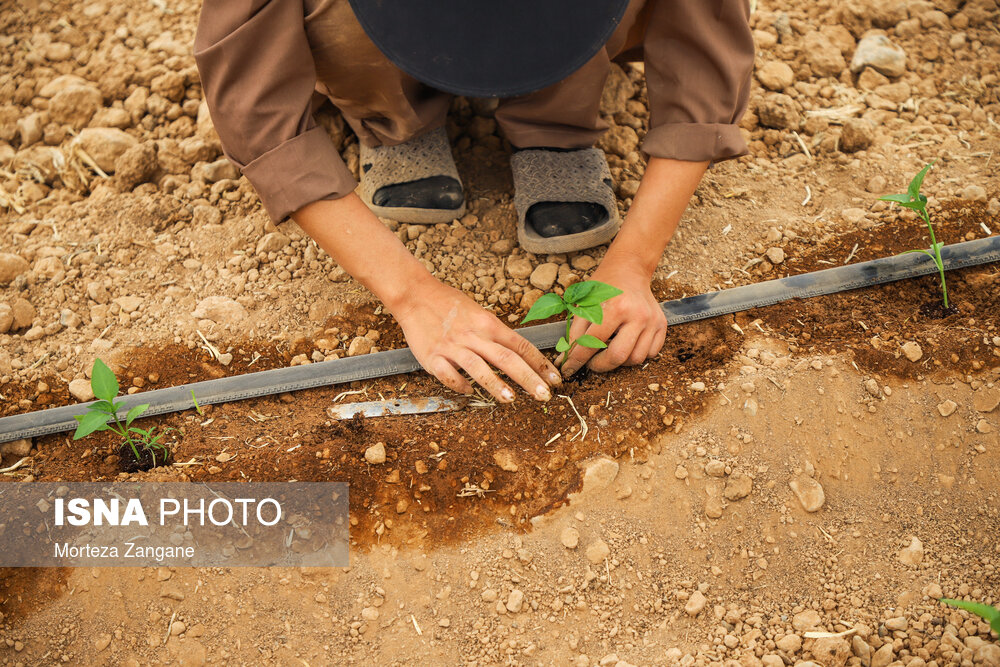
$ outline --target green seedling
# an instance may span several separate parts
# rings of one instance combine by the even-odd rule
[[[204,412],[201,409],[193,390],[191,390],[190,393],[194,406],[197,412],[200,416],[204,416]]]
[[[903,207],[916,211],[924,221],[929,231],[931,243],[931,249],[918,249],[906,251],[902,254],[913,253],[924,253],[933,260],[939,272],[943,299],[943,305],[946,311],[949,306],[944,267],[940,251],[944,244],[936,241],[935,231],[928,214],[926,205],[928,200],[926,196],[919,192],[926,175],[933,164],[933,162],[923,168],[910,182],[907,193],[887,195],[879,198],[880,200],[894,202]]]
[[[578,345],[593,349],[602,349],[608,347],[604,342],[592,335],[586,333],[574,340],[570,340],[570,330],[574,317],[578,316],[594,324],[601,324],[603,320],[602,303],[622,293],[620,289],[598,281],[583,281],[569,286],[562,296],[555,293],[543,294],[530,309],[522,323],[544,319],[567,312],[565,335],[556,343],[556,350],[563,354],[560,367],[564,364],[573,348]]]
[[[989,624],[993,631],[1000,634],[1000,609],[981,603],[952,599],[940,598],[939,601],[948,605],[959,608],[977,615]]]
[[[73,417],[80,423],[74,434],[74,440],[80,439],[99,431],[113,431],[121,437],[122,443],[129,446],[137,461],[142,461],[142,452],[150,451],[155,466],[158,457],[162,464],[169,458],[169,451],[165,445],[160,442],[166,432],[154,434],[155,427],[151,427],[147,430],[132,426],[133,421],[148,409],[149,404],[136,405],[128,410],[123,424],[117,414],[124,404],[115,400],[119,392],[119,384],[113,371],[101,359],[96,359],[92,368],[91,381],[92,392],[98,400],[90,406],[86,414]]]

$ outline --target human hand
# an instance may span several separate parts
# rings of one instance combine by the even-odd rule
[[[603,316],[601,324],[595,324],[578,317],[574,319],[570,331],[571,342],[587,333],[609,344],[603,351],[577,345],[569,351],[569,356],[561,366],[563,377],[569,377],[584,365],[597,372],[605,372],[623,365],[638,365],[657,355],[664,344],[668,322],[650,288],[650,276],[630,262],[607,257],[590,279],[610,284],[623,292],[602,304]]]
[[[551,397],[550,386],[557,386],[562,382],[559,372],[537,348],[463,293],[431,278],[413,289],[407,302],[393,311],[402,329],[411,350],[422,367],[451,389],[464,394],[472,393],[472,385],[459,371],[465,370],[472,379],[502,403],[511,403],[515,397],[512,388],[497,376],[493,368],[500,370],[537,400],[546,401]]]

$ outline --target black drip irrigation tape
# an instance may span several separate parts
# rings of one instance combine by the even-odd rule
[[[420,366],[407,348],[360,356],[216,379],[124,396],[121,417],[132,406],[148,402],[150,407],[143,416],[154,416],[195,408],[194,397],[199,405],[210,405],[312,388],[373,379],[420,370]],[[776,304],[787,300],[811,298],[936,273],[938,269],[926,255],[913,253],[884,258],[663,302],[662,307],[669,323],[674,325]],[[0,418],[0,442],[75,430],[77,423],[73,416],[85,414],[90,402]],[[1000,261],[1000,235],[946,246],[941,251],[946,271]],[[565,330],[564,323],[551,323],[519,329],[520,333],[540,349],[552,349]]]

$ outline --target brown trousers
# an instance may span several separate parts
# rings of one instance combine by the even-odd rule
[[[361,141],[370,146],[399,144],[444,124],[452,96],[424,85],[403,72],[387,59],[368,37],[354,15],[348,0],[306,0],[306,32],[317,71],[317,91],[327,96],[340,111]],[[535,147],[583,148],[592,146],[607,127],[599,112],[600,101],[611,61],[631,54],[642,42],[648,14],[646,0],[631,0],[623,19],[602,50],[583,66],[561,82],[527,95],[500,100],[494,118],[510,143],[519,148]]]

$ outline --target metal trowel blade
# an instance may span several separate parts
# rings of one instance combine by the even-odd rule
[[[420,414],[458,410],[464,408],[468,403],[468,399],[464,398],[427,397],[415,399],[401,399],[352,403],[334,406],[327,409],[327,413],[331,418],[339,420],[350,419],[359,414],[366,418],[408,414]]]

